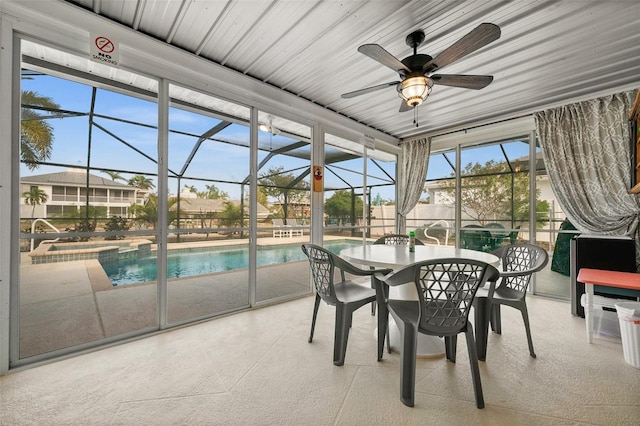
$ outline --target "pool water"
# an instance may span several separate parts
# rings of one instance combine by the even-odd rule
[[[167,256],[167,279],[176,278],[249,268],[248,246],[243,245],[234,247],[219,247],[188,251],[169,252]],[[109,262],[102,265],[113,286],[152,281],[157,280],[156,256],[138,259],[120,259],[114,262]],[[288,244],[258,247],[257,252],[257,267],[304,260],[307,260],[299,244]],[[335,253],[339,253],[342,249],[362,244],[362,241],[348,240],[325,242],[324,247]]]

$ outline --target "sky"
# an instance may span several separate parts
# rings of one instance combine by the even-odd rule
[[[86,166],[88,159],[92,167],[152,174],[156,174],[157,143],[157,106],[154,102],[98,88],[95,106],[95,114],[113,117],[118,121],[97,116],[93,119],[97,125],[89,128],[87,116],[56,118],[46,120],[54,129],[55,138],[50,162],[66,165],[62,167],[42,166],[32,173],[23,167],[22,174],[40,174],[66,170],[66,167]],[[202,144],[188,166],[185,176],[194,176],[204,180],[182,180],[181,187],[192,184],[201,192],[210,183],[228,193],[232,199],[240,199],[240,186],[231,182],[240,182],[247,178],[249,171],[249,150],[242,146],[208,141]],[[179,174],[190,155],[199,135],[219,124],[221,120],[183,109],[170,108],[169,127],[177,133],[170,133],[168,164],[173,173]],[[84,113],[90,112],[92,87],[52,76],[41,75],[22,79],[22,90],[31,90],[56,102],[62,110]],[[325,170],[325,187],[362,186],[362,175],[345,170],[363,170],[362,159],[339,163],[336,173],[345,181],[342,181],[329,170]],[[472,148],[463,151],[461,163],[476,162],[483,163],[491,159],[498,160],[504,158],[498,144],[490,147]],[[279,155],[272,158],[261,170],[266,170],[272,167],[282,167],[286,170],[303,169],[309,166],[308,160]],[[442,155],[431,157],[426,180],[450,177],[453,171]],[[244,143],[249,140],[249,129],[245,126],[233,124],[216,134],[216,138]],[[272,134],[260,131],[259,136],[264,146],[276,148],[297,141],[281,134]],[[528,145],[524,143],[505,144],[505,151],[511,159],[528,155]],[[383,172],[369,162],[367,167],[369,185],[388,180]],[[394,200],[396,190],[392,187],[372,189],[372,197],[380,196],[384,200]],[[382,162],[382,166],[390,175],[394,175],[394,164]],[[171,181],[169,191],[174,194],[178,191],[176,180]],[[262,161],[269,153],[261,150],[258,161]],[[448,153],[449,160],[455,164],[455,153]],[[89,158],[88,146],[89,134],[91,138],[91,150]],[[128,180],[133,173],[120,173]],[[134,125],[125,121],[135,121],[146,126]],[[95,171],[91,173],[108,177],[103,173]]]
[[[74,166],[86,166],[89,160],[92,167],[119,170],[129,170],[142,174],[156,174],[157,143],[157,105],[153,102],[101,89],[97,90],[94,121],[97,125],[89,129],[87,114],[90,108],[92,87],[55,77],[42,75],[22,80],[22,90],[29,90],[50,98],[59,105],[62,110],[84,113],[84,116],[46,119],[54,130],[53,153],[49,161],[67,167],[42,166],[32,173],[23,167],[22,174],[40,174],[61,171]],[[198,148],[197,154],[190,160],[185,176],[195,176],[204,180],[183,180],[180,185],[194,185],[199,190],[205,190],[206,185],[213,184],[237,200],[240,196],[239,185],[225,182],[240,182],[245,180],[249,173],[249,151],[245,146],[207,141]],[[171,171],[177,175],[181,172],[197,142],[197,137],[220,123],[218,119],[182,109],[171,108],[169,115],[169,128],[175,131],[170,134],[168,163]],[[282,167],[296,174],[309,167],[309,160],[279,155],[272,158],[260,171],[265,171],[273,167]],[[249,139],[249,127],[237,124],[232,124],[216,134],[214,138],[246,144]],[[362,159],[340,163],[339,175],[349,184],[360,185],[363,177],[344,169],[362,169]],[[259,137],[265,147],[277,148],[298,141],[282,134],[272,134],[260,131]],[[325,173],[325,186],[343,186],[347,185],[331,173]],[[387,179],[377,168],[369,166],[370,182],[377,183],[383,177]],[[101,115],[142,123],[147,127],[100,117]],[[386,164],[388,174],[393,175],[393,164]],[[258,162],[267,156],[268,152],[260,151]],[[382,196],[393,199],[394,195],[392,190]],[[89,134],[91,138],[91,150],[89,158],[88,147]],[[177,192],[177,183],[170,188],[171,193]],[[134,174],[121,173],[126,179]]]

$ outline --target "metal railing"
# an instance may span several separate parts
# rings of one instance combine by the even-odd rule
[[[435,222],[426,227],[423,232],[424,233],[424,237],[430,240],[434,240],[437,244],[438,245],[440,245],[440,240],[437,238],[433,236],[428,235],[428,230],[433,227],[440,224],[440,225],[444,225],[443,227],[445,230],[445,245],[448,245],[449,241],[449,239],[450,225],[448,221],[444,220],[439,220]]]
[[[34,235],[35,233],[35,226],[38,222],[42,222],[54,230],[54,231],[58,233],[62,232],[60,231],[52,224],[46,220],[41,218],[38,218],[32,222],[31,229],[31,234]],[[35,242],[35,238],[32,237],[30,243],[30,251],[33,251],[34,249]],[[57,239],[49,240],[44,240],[41,242],[54,242],[59,240],[59,238],[55,238]]]

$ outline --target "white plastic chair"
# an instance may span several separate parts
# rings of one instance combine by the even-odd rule
[[[286,236],[291,237],[292,235],[291,229],[285,225],[282,219],[274,218],[272,220],[274,228],[272,232],[272,235],[275,239],[275,237],[279,237]]]

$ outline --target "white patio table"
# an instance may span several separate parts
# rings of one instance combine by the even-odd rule
[[[341,250],[340,256],[353,263],[396,270],[408,265],[418,262],[435,259],[454,258],[461,258],[482,261],[497,267],[500,261],[498,257],[492,254],[478,251],[445,246],[430,245],[416,246],[414,252],[409,252],[408,245],[383,245],[368,245],[351,247]],[[418,342],[417,355],[424,357],[435,357],[445,355],[444,339],[434,336],[418,334]],[[406,285],[390,287],[389,298],[404,300],[418,300],[414,282]],[[389,320],[390,342],[392,349],[400,347],[400,336],[399,331],[390,315]]]

